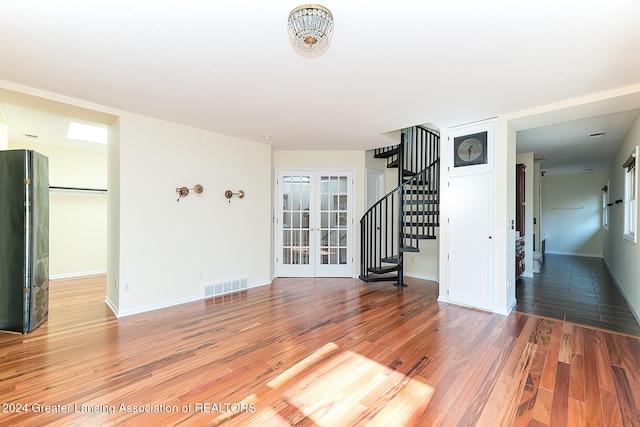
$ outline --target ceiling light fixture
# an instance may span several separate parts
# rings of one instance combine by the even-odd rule
[[[312,57],[320,56],[329,44],[333,30],[333,15],[326,7],[314,4],[309,4],[296,7],[291,12],[288,19],[288,30],[293,47],[303,56]]]

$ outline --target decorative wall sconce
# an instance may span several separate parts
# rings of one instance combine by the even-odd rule
[[[187,196],[192,189],[194,192],[199,194],[203,192],[203,186],[199,184],[196,184],[193,188],[181,187],[176,188],[176,192],[179,194],[177,201],[178,201],[182,198]]]
[[[234,192],[231,190],[226,190],[224,194],[227,199],[231,199],[234,196],[238,196],[239,198],[243,198],[245,194],[243,190],[239,190],[238,192]],[[232,200],[229,200],[229,204],[231,201]]]

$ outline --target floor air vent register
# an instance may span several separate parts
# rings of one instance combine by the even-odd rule
[[[208,298],[216,296],[221,295],[237,292],[242,290],[246,290],[248,286],[248,279],[245,277],[226,281],[208,284],[204,285],[204,298]]]

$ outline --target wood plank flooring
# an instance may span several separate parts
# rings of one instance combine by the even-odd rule
[[[28,336],[0,332],[0,425],[25,426],[43,425],[206,426],[361,426],[451,426],[464,425],[495,426],[527,425],[534,426],[640,426],[640,338],[516,312],[507,317],[437,302],[437,283],[407,278],[408,288],[399,290],[388,284],[367,284],[353,279],[277,279],[273,284],[232,295],[117,319],[104,304],[104,276],[52,282],[49,321]]]

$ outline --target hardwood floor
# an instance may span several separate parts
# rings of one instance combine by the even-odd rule
[[[534,278],[520,278],[517,283],[516,292],[517,303],[515,309],[522,312],[570,321],[589,326],[640,336],[640,326],[610,274],[602,258],[581,257],[565,255],[547,254],[539,274],[534,274]]]
[[[408,288],[399,290],[388,284],[367,284],[353,279],[277,279],[274,284],[232,295],[117,319],[103,303],[104,277],[52,282],[49,321],[29,335],[0,333],[0,425],[134,425],[327,426],[388,425],[398,426],[507,425],[553,426],[561,425],[640,426],[640,338],[516,312],[507,317],[437,302],[437,284],[408,278]]]

